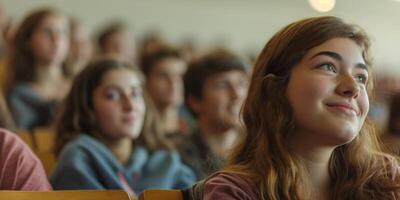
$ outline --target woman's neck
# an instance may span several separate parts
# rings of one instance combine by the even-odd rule
[[[166,133],[176,132],[179,131],[179,117],[177,108],[173,107],[168,107],[159,111],[160,115],[160,122],[162,123],[162,127],[163,127]]]
[[[32,84],[33,89],[45,99],[52,100],[59,100],[63,99],[70,86],[64,77],[62,72],[62,68],[59,66],[37,66],[36,69],[37,69],[36,73],[37,79]]]
[[[293,150],[297,156],[304,165],[306,172],[306,177],[310,178],[307,180],[308,184],[311,189],[312,194],[315,194],[314,199],[327,199],[329,192],[330,181],[329,170],[329,165],[331,156],[335,147],[318,146],[318,142],[311,139],[303,139],[309,137],[298,138],[294,137],[292,141],[292,146]]]
[[[36,70],[37,82],[40,83],[56,82],[59,81],[63,76],[62,71],[62,67],[60,66],[56,66],[55,64],[51,64],[47,66],[39,65],[36,66],[37,72]]]
[[[309,183],[311,187],[312,194],[316,194],[315,195],[314,199],[322,199],[320,200],[326,199],[329,193],[330,180],[329,171],[329,165],[330,151],[322,149],[315,149],[308,152],[303,152],[298,154],[300,158],[305,165],[307,171],[307,175]]]

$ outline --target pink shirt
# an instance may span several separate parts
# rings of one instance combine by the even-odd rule
[[[44,191],[52,190],[52,189],[47,179],[45,172],[41,163],[34,153],[30,149],[17,135],[3,129],[0,129],[0,190],[26,190],[31,191],[35,190]]]
[[[209,177],[205,182],[204,187],[203,200],[213,200],[217,199],[230,200],[259,200],[260,198],[258,193],[258,189],[253,183],[241,176],[236,174],[222,172],[218,172]]]

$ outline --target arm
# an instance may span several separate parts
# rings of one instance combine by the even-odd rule
[[[15,134],[8,132],[3,129],[0,129],[0,167],[1,165],[0,174],[0,189],[11,190],[40,190],[44,191],[51,190],[51,187],[48,181],[42,165],[38,158],[34,154],[25,143],[18,138]]]
[[[32,110],[23,100],[21,95],[16,91],[12,91],[7,98],[9,109],[13,117],[16,124],[19,128],[27,129],[31,128],[31,126],[33,122],[35,116],[33,115]]]
[[[74,149],[70,149],[70,151],[66,151],[61,154],[58,160],[58,164],[51,177],[50,181],[52,185],[55,190],[81,189],[106,189],[97,178],[99,177],[95,173],[95,169],[91,165],[90,159],[86,153],[78,148]]]
[[[175,172],[173,175],[173,184],[172,188],[175,189],[182,189],[187,188],[191,186],[195,183],[196,179],[196,176],[192,169],[191,169],[183,163],[179,154],[175,151],[170,151],[169,154],[172,163],[175,167]]]

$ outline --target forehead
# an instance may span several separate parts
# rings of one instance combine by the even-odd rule
[[[42,25],[54,23],[58,23],[67,25],[67,21],[68,21],[66,17],[60,14],[52,13],[50,14],[49,14],[42,19],[41,24]]]
[[[167,57],[157,61],[154,66],[153,66],[151,71],[154,72],[158,73],[161,72],[170,72],[183,73],[186,69],[186,64],[184,60],[179,58],[173,57]]]
[[[104,74],[101,80],[100,86],[115,85],[122,86],[134,86],[142,84],[138,76],[134,71],[124,68],[117,68],[119,69],[114,69],[109,71]]]
[[[333,52],[338,54],[343,58],[343,62],[348,62],[352,64],[355,63],[360,63],[365,64],[365,61],[363,57],[363,50],[360,45],[359,45],[353,40],[349,38],[334,38],[329,40],[328,40],[320,45],[314,47],[307,52],[303,59],[307,60],[311,58],[321,52]]]

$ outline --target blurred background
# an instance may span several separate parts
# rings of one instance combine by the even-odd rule
[[[388,117],[388,103],[391,95],[400,92],[400,1],[392,0],[339,0],[333,3],[327,0],[249,0],[245,1],[237,0],[146,0],[67,0],[0,0],[1,11],[0,15],[1,23],[10,26],[7,30],[11,32],[17,27],[21,19],[33,10],[43,7],[54,7],[79,21],[89,34],[94,44],[98,34],[106,25],[116,21],[124,23],[132,40],[127,40],[140,48],[144,41],[161,40],[189,49],[194,54],[200,54],[214,48],[222,47],[233,50],[253,60],[266,42],[274,33],[287,24],[296,20],[312,16],[331,15],[340,17],[348,22],[357,24],[366,30],[372,40],[372,54],[377,76],[377,93],[371,107],[371,117],[376,120],[382,129],[385,125]],[[323,5],[334,5],[331,10],[324,12],[317,11],[311,6],[311,2],[318,2]]]
[[[144,0],[67,0],[2,0],[3,13],[17,22],[32,9],[42,6],[49,6],[58,8],[67,13],[80,19],[91,33],[95,33],[103,24],[116,19],[124,21],[132,31],[133,36],[138,40],[146,34],[157,32],[169,41],[191,43],[200,48],[206,48],[217,45],[222,45],[247,54],[256,54],[262,47],[272,34],[288,23],[306,17],[324,15],[333,15],[341,17],[347,21],[358,24],[367,30],[373,41],[373,53],[376,66],[382,72],[400,72],[400,58],[398,49],[400,45],[400,2],[392,0],[338,0],[331,11],[324,13],[320,13],[312,9],[307,0],[249,0],[245,1],[237,0]]]

